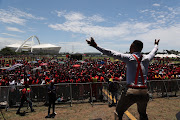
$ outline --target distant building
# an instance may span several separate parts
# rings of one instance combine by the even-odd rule
[[[49,54],[59,54],[61,47],[59,46],[54,45],[50,44],[40,44],[40,42],[38,38],[39,37],[33,36],[32,36],[26,40],[21,44],[13,44],[5,46],[15,51],[16,52],[28,52],[38,54],[38,53]],[[34,39],[35,37],[38,42],[38,44],[36,45],[34,45]]]

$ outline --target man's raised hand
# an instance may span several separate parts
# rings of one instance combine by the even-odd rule
[[[153,43],[158,45],[160,40],[161,39],[156,40],[155,38],[155,43]]]
[[[88,44],[93,47],[97,47],[97,45],[95,41],[94,42],[94,38],[91,37],[90,40],[86,40],[87,44]]]

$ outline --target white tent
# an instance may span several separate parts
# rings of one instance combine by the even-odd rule
[[[174,54],[170,54],[169,57],[171,58],[173,58],[171,57],[176,58],[180,56]]]
[[[156,54],[155,57],[166,58],[167,57],[172,58],[176,58],[180,57],[180,56],[173,54]]]

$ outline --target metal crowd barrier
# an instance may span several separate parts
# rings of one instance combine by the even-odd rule
[[[106,83],[61,83],[59,84],[55,84],[56,88],[56,93],[57,99],[56,103],[59,104],[67,104],[71,106],[75,103],[89,102],[92,104],[96,101],[101,101],[102,97],[102,89],[104,84],[108,84]],[[21,88],[22,90],[24,86],[3,86],[5,87],[0,87],[0,102],[4,102],[6,103],[5,106],[6,108],[17,107],[20,105],[21,92]],[[48,98],[47,89],[48,85],[30,85],[30,90],[29,97],[32,101],[34,106],[39,106],[48,104]]]
[[[6,107],[7,108],[9,96],[9,89],[10,91],[9,87],[3,86],[1,87],[0,88],[0,106],[2,107]]]
[[[164,97],[168,97],[166,98],[173,97],[180,97],[180,79],[172,79],[170,80],[149,80],[148,83],[148,88],[150,96],[153,100],[153,98]]]
[[[62,105],[66,104],[70,106],[75,103],[89,102],[93,105],[97,102],[103,102],[101,101],[107,102],[105,101],[111,102],[108,97],[111,93],[108,90],[108,83],[103,83],[98,82],[94,83],[65,83],[55,84],[56,88],[57,98],[56,104],[62,104]],[[175,96],[179,97],[180,95],[180,79],[175,79],[177,80],[149,80],[148,83],[148,88],[150,96],[152,99],[160,97],[168,97]],[[22,90],[23,86],[1,86],[0,89],[0,106],[4,105],[6,108],[17,107],[19,106],[20,102],[21,92],[21,88]],[[33,103],[33,105],[46,105],[47,102],[48,104],[48,100],[47,89],[48,85],[31,85],[30,87],[31,91],[29,94],[29,96]],[[126,81],[121,81],[123,82],[119,82],[118,98],[119,98],[123,89],[126,85]]]

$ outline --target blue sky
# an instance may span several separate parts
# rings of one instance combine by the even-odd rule
[[[143,41],[144,45],[143,52],[149,52],[153,47],[154,43],[154,39],[161,39],[159,48],[159,52],[165,49],[171,50],[172,49],[180,51],[180,41],[179,43],[180,35],[180,0],[0,0],[0,48],[4,48],[6,45],[14,43],[21,43],[32,35],[36,35],[42,43],[48,43],[60,46],[62,47],[61,52],[78,52],[82,53],[87,52],[98,52],[86,44],[85,40],[92,36],[99,45],[105,48],[111,49],[122,52],[129,51],[129,47],[133,40],[137,39]]]

